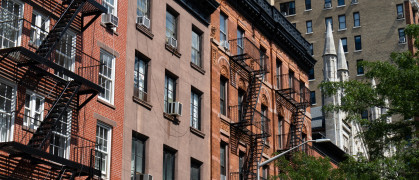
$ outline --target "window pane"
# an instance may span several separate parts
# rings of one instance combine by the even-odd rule
[[[341,15],[340,17],[339,15],[339,29],[346,29],[346,19],[345,15]]]
[[[346,38],[342,38],[341,40],[344,51],[344,52],[348,52],[347,45],[347,39]]]
[[[355,38],[355,50],[361,50],[362,48],[361,40],[361,36],[355,36],[354,40]]]

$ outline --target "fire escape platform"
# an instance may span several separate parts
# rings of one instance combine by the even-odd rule
[[[94,23],[97,18],[103,13],[107,13],[107,8],[106,8],[98,2],[95,0],[88,0],[85,2],[87,2],[85,6],[83,8],[81,12],[82,19],[84,20],[84,18],[90,16],[94,16],[90,21],[85,24],[82,25],[81,30],[82,32],[87,29],[90,25]]]
[[[55,70],[55,72],[58,72],[70,78],[77,83],[81,84],[81,91],[86,93],[94,93],[103,92],[104,90],[102,87],[87,79],[51,61],[40,56],[28,49],[19,45],[18,47],[14,47],[10,48],[0,49],[0,57],[1,55],[0,63],[3,58],[7,58],[17,63],[18,67],[21,66],[31,66],[40,73],[47,76],[64,83],[68,81],[51,73],[38,66],[38,64],[44,65]]]
[[[95,169],[79,163],[57,156],[41,150],[36,149],[20,143],[12,141],[14,142],[4,142],[0,143],[0,150],[9,153],[9,157],[21,157],[26,159],[30,159],[41,164],[45,164],[49,166],[54,167],[61,168],[63,166],[76,172],[82,176],[88,176],[93,173],[94,174],[101,174],[100,170]]]

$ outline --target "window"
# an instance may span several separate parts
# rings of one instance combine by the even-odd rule
[[[55,51],[55,58],[56,64],[57,64],[67,69],[67,70],[74,71],[74,67],[76,51],[76,35],[73,31],[68,30],[64,35],[60,41]],[[55,72],[56,75],[66,80],[70,80],[70,78],[65,75],[61,72]]]
[[[341,40],[344,52],[348,52],[347,43],[347,38],[341,38]]]
[[[192,32],[192,37],[191,54],[191,62],[196,65],[200,67],[201,67],[201,33],[193,29]]]
[[[314,54],[314,50],[313,43],[310,43],[310,45],[309,50],[311,55],[313,56]]]
[[[281,89],[282,85],[281,87],[281,80],[282,70],[281,72],[282,63],[281,61],[277,59],[276,64],[276,78],[277,88],[280,89]]]
[[[305,0],[305,6],[306,10],[311,10],[312,9],[311,6],[311,0]]]
[[[165,79],[164,99],[164,108],[165,106],[164,112],[167,113],[169,112],[169,103],[175,102],[176,90],[176,79],[173,77],[166,74]]]
[[[310,101],[311,105],[317,104],[316,103],[315,91],[310,91]]]
[[[115,78],[114,73],[114,63],[115,57],[111,54],[101,49],[100,54],[100,61],[102,65],[100,66],[99,79],[99,84],[103,89],[104,87],[104,93],[99,93],[99,98],[100,98],[112,104],[113,104],[114,79]]]
[[[406,43],[406,39],[404,29],[402,28],[400,29],[398,29],[399,39],[399,43],[403,44]]]
[[[309,80],[314,80],[315,78],[314,72],[314,68],[311,68],[309,71]]]
[[[327,27],[328,23],[330,23],[332,31],[333,31],[333,22],[332,17],[329,17],[325,18],[325,23],[326,29],[327,31]]]
[[[364,60],[357,60],[357,75],[363,75],[364,73],[364,66],[363,68],[362,61]]]
[[[228,26],[227,20],[227,16],[225,14],[221,13],[220,14],[220,43],[227,41],[227,24]]]
[[[362,50],[361,36],[356,36],[354,37],[355,43],[355,50],[358,51]]]
[[[12,111],[15,109],[15,103],[14,105],[15,99],[15,91],[14,87],[8,84],[4,83],[3,83],[0,78],[0,125],[1,123],[0,130],[0,142],[5,142],[9,140],[11,135],[11,119],[13,115]]]
[[[281,3],[280,5],[280,9],[281,13],[285,16],[290,15],[294,15],[296,14],[295,7],[295,1],[290,1],[292,2]]]
[[[108,175],[109,171],[110,162],[110,155],[111,157],[110,151],[112,146],[111,145],[111,127],[107,125],[100,122],[98,122],[96,129],[96,147],[95,164],[95,168],[101,170],[102,174],[107,175]]]
[[[270,166],[266,165],[262,167],[262,178],[260,179],[264,180],[268,180],[269,174],[269,167]]]
[[[201,93],[195,92],[197,91],[192,91],[191,94],[191,109],[190,126],[196,129],[201,130],[201,111],[200,113],[201,105]]]
[[[345,4],[345,0],[338,0],[338,6],[344,6]]]
[[[261,108],[261,116],[262,114],[261,121],[261,134],[264,134],[268,129],[267,124],[268,124],[267,120],[268,122],[268,117],[267,110],[268,112],[268,107],[264,105],[262,105]],[[262,138],[266,143],[267,139],[266,136],[262,136],[264,137]]]
[[[190,180],[198,180],[202,179],[200,177],[200,168],[202,164],[202,163],[196,160],[192,159],[191,162],[191,173]]]
[[[368,110],[365,110],[361,112],[361,118],[364,119],[368,119]]]
[[[238,88],[238,111],[239,121],[240,123],[243,119],[242,115],[243,109],[243,102],[245,101],[244,96],[245,98],[245,92],[244,90],[240,88],[239,90]]]
[[[40,14],[35,11],[33,11],[32,18],[31,30],[30,39],[30,43],[34,44],[36,46],[40,46],[41,44],[41,43],[47,35],[49,30],[49,20],[47,17]]]
[[[340,15],[338,16],[339,22],[339,29],[341,30],[346,29],[346,19],[345,15]]]
[[[227,145],[223,143],[221,143],[220,146],[220,176],[221,176],[220,180],[224,180],[228,179],[226,178],[227,172],[227,153],[228,153],[227,149]]]
[[[359,12],[355,12],[353,13],[354,23],[354,27],[360,27],[360,16]]]
[[[131,161],[131,180],[140,180],[139,175],[145,173],[145,149],[146,141],[135,136],[132,137],[132,142]]]
[[[43,119],[44,103],[44,99],[43,97],[36,94],[27,90],[27,92],[25,98],[25,103],[24,120],[23,125],[31,129],[37,129],[37,128],[40,124],[40,123]]]
[[[21,24],[19,19],[24,15],[22,14],[23,8],[23,4],[10,0],[2,0],[1,2],[2,12],[2,16],[0,17],[0,21],[5,22],[11,22],[6,24],[7,28],[3,29],[0,33],[0,44],[0,48],[6,48],[15,47],[19,45],[19,41],[18,40],[20,36],[20,30]]]
[[[144,101],[148,101],[147,96],[147,79],[148,67],[148,63],[145,59],[145,58],[136,53],[135,59],[134,70],[134,97],[136,97]]]
[[[243,180],[244,179],[244,175],[243,168],[245,160],[245,153],[241,151],[239,151],[239,180]]]
[[[163,153],[163,180],[174,180],[175,178],[175,159],[176,151],[173,150],[168,148],[164,148]]]
[[[332,1],[330,0],[325,0],[324,8],[329,9],[327,8],[332,8]]]
[[[259,50],[260,56],[260,63],[259,61],[260,68],[261,70],[265,68],[266,67],[265,64],[265,62],[266,64],[268,60],[268,56],[266,54],[266,49],[265,49],[262,47],[260,47],[260,52]],[[265,81],[266,79],[266,68],[262,73],[262,81]]]
[[[58,122],[57,129],[52,132],[51,142],[50,147],[50,153],[58,156],[64,158],[69,158],[71,130],[71,114],[72,116],[71,110],[66,110],[63,115]]]
[[[117,0],[103,0],[103,6],[109,11],[106,13],[111,14],[112,14],[116,16],[117,8],[116,10]]]
[[[397,6],[396,4],[397,12],[397,19],[401,19],[404,18],[403,5],[404,4],[398,4]]]
[[[311,21],[306,21],[306,25],[307,33],[312,33],[313,32],[312,25],[312,21],[310,20]]]
[[[167,10],[166,13],[166,42],[169,42],[169,39],[172,38],[177,39],[177,16],[173,13],[171,11]]]
[[[237,55],[243,54],[244,52],[244,30],[240,29],[242,28],[237,28]]]
[[[225,116],[227,112],[227,89],[228,79],[223,77],[221,77],[220,80],[220,113]]]
[[[283,120],[284,120],[282,116],[279,116],[278,121],[278,150],[283,148],[283,140],[282,142],[283,134]]]
[[[150,0],[137,0],[137,16],[140,17],[145,16],[149,18],[150,18]]]

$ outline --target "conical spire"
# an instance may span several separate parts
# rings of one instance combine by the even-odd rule
[[[327,26],[326,36],[325,43],[324,54],[322,55],[327,55],[331,54],[332,55],[336,55],[336,51],[334,41],[332,32],[331,23],[329,22],[328,21]]]
[[[348,70],[347,63],[344,50],[343,47],[342,42],[343,41],[339,40],[339,45],[337,54],[338,58],[337,63],[337,70]]]

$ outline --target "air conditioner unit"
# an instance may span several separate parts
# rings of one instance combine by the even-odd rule
[[[172,102],[174,103],[169,103],[168,106],[168,114],[177,116],[181,116],[182,114],[182,103],[178,102]]]
[[[150,19],[149,19],[145,16],[141,16],[137,17],[137,24],[143,25],[144,26],[149,29],[150,27]]]
[[[152,175],[148,174],[142,174],[138,173],[135,175],[135,179],[138,180],[153,180],[153,179]]]
[[[406,43],[406,38],[404,37],[400,37],[399,39],[399,43]]]
[[[358,0],[352,0],[351,4],[352,3],[353,4],[357,4],[358,2]]]
[[[398,13],[397,16],[398,19],[402,19],[403,17],[403,13]]]
[[[177,47],[177,40],[175,38],[171,37],[169,37],[168,41],[168,45],[170,45],[172,47],[176,49]]]
[[[102,17],[102,22],[106,25],[110,27],[117,27],[118,25],[118,17],[112,14],[104,14]]]
[[[332,4],[330,3],[326,3],[325,6],[325,8],[332,8]]]
[[[228,41],[224,40],[226,41],[222,41],[221,44],[221,46],[227,50],[229,49],[229,45]]]

